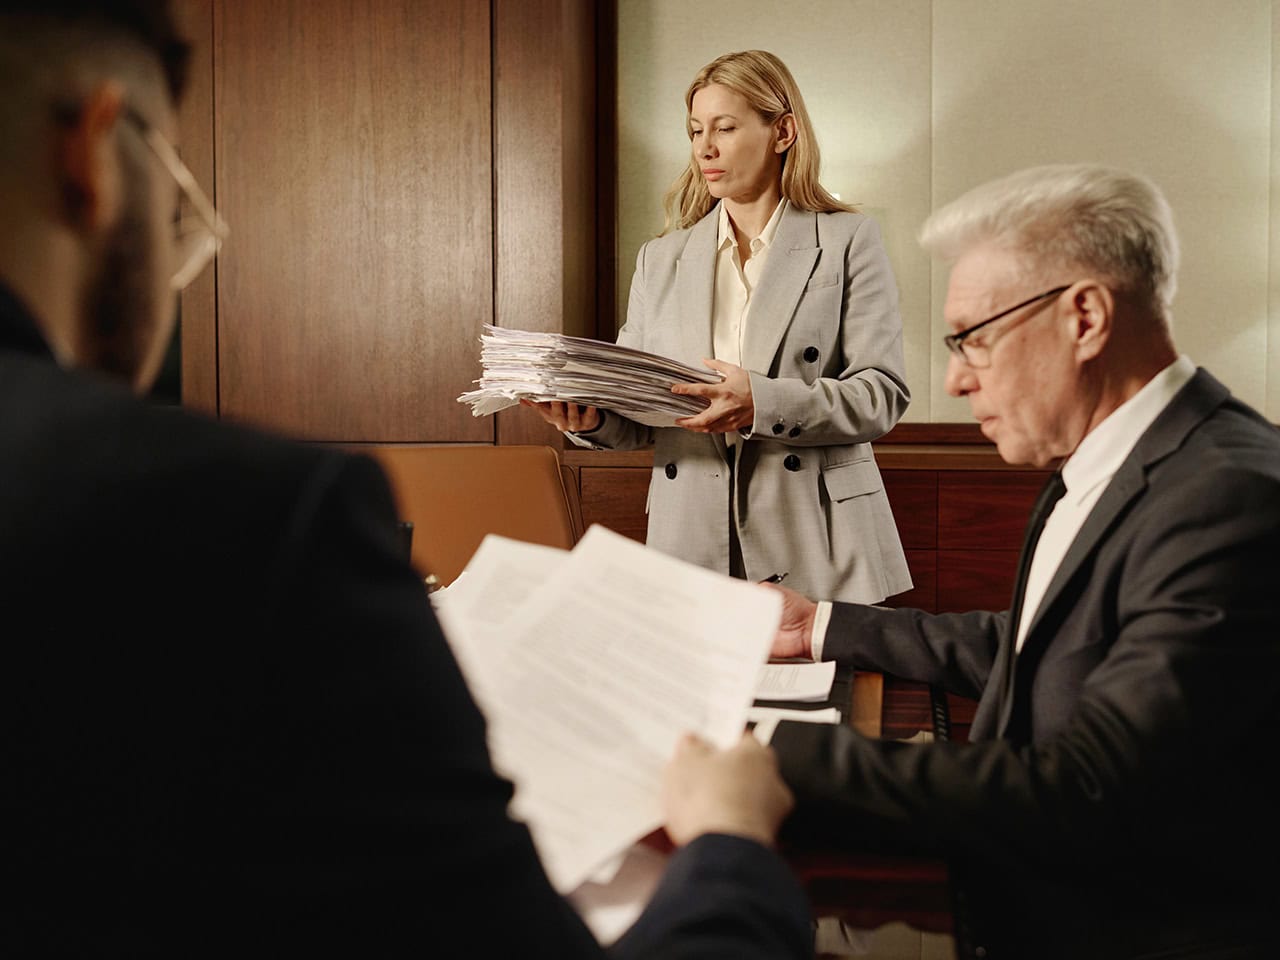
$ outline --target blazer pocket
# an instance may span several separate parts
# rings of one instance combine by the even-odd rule
[[[811,291],[836,285],[840,282],[841,276],[839,272],[835,271],[825,271],[814,274],[809,280],[805,287],[805,291]]]
[[[837,502],[882,491],[883,484],[878,468],[874,460],[870,458],[825,466],[822,471],[822,478],[830,500]]]

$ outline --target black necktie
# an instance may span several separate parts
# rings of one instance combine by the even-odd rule
[[[1059,471],[1054,471],[1041,491],[1033,508],[1025,535],[1007,623],[1007,647],[999,681],[1001,685],[1001,708],[997,731],[1002,731],[1007,723],[1011,702],[1010,698],[1015,661],[1017,656],[1016,643],[1027,579],[1038,541],[1048,517],[1067,490]]]
[[[1020,620],[1027,579],[1038,542],[1047,519],[1066,490],[1060,471],[1054,471],[1041,491],[1033,508],[1026,532],[1013,592],[1009,625],[1010,635],[1015,643]]]

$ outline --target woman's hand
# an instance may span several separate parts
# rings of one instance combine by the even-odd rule
[[[535,410],[549,423],[562,432],[583,432],[592,430],[599,426],[601,419],[597,407],[556,401],[539,403],[521,398],[520,404]]]
[[[740,366],[713,359],[703,359],[704,365],[723,374],[725,378],[722,382],[714,384],[677,384],[672,387],[672,393],[684,395],[706,397],[710,402],[710,407],[695,416],[681,418],[674,421],[677,426],[696,432],[713,433],[727,433],[752,424],[754,420],[754,406],[748,372]]]

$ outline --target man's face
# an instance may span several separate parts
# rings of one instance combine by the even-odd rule
[[[118,132],[123,195],[119,218],[101,239],[99,267],[84,292],[84,311],[89,322],[91,342],[85,344],[89,362],[96,368],[125,378],[141,391],[149,388],[158,372],[176,320],[176,302],[170,283],[174,263],[173,216],[177,200],[176,183],[143,142],[140,134],[122,115]]]
[[[1072,352],[1070,318],[1061,296],[1027,306],[972,334],[972,343],[981,345],[987,364],[979,369],[951,355],[944,383],[949,394],[966,397],[984,435],[993,442],[1007,463],[1043,466],[1072,452],[1078,442],[1075,411],[1079,371]],[[1072,282],[1074,278],[1049,269],[1036,269],[1007,249],[984,244],[961,255],[952,268],[943,318],[951,333],[958,333],[1045,290]]]

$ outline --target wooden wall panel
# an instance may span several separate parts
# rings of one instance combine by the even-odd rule
[[[173,7],[182,29],[193,47],[186,92],[178,111],[178,134],[176,146],[181,157],[203,189],[217,205],[214,159],[213,63],[214,0],[183,0]],[[186,407],[216,416],[218,405],[216,274],[216,262],[184,289],[180,299],[180,324],[182,403]]]
[[[974,610],[1001,611],[1009,606],[1020,550],[941,550],[937,552],[938,570],[936,612],[964,612]]]
[[[912,589],[885,599],[885,605],[897,608],[912,608],[926,610],[936,610],[937,593],[938,559],[936,550],[906,548],[905,553],[908,566],[913,582]]]
[[[279,0],[270,4],[217,1],[215,9],[216,196],[231,229],[218,272],[218,353],[222,416],[260,422],[309,439],[333,441],[491,441],[492,418],[475,418],[455,399],[477,375],[480,327],[493,316],[490,5],[469,0]]]
[[[938,480],[936,471],[912,470],[883,470],[882,474],[886,491],[902,543],[905,548],[935,549],[937,545],[938,505]]]
[[[619,468],[615,467],[593,468],[584,467],[579,470],[582,513],[584,526],[588,527],[593,523],[599,523],[642,543],[647,539],[647,516],[645,509],[651,470],[640,468]]]
[[[938,505],[938,549],[943,550],[1020,550],[1027,519],[1047,475],[1041,471],[957,471],[939,474]]]
[[[588,0],[493,0],[494,137],[496,324],[505,328],[583,335],[595,333],[596,214],[594,131],[594,5]],[[497,414],[497,440],[504,444],[532,443],[562,446],[561,436],[531,411],[514,406]]]

